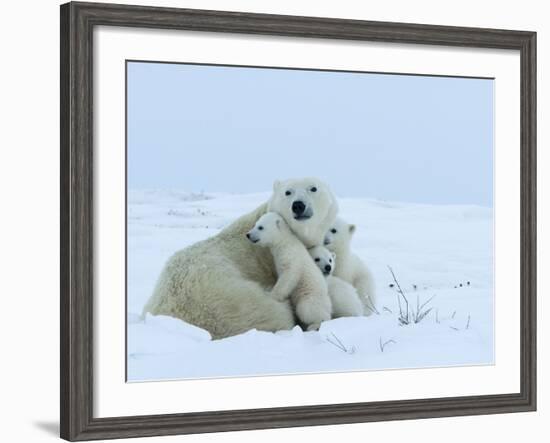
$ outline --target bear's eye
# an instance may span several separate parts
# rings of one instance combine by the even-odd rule
[[[315,262],[319,262],[320,260],[320,258],[315,258]]]
[[[317,187],[314,186],[310,188],[310,191],[313,192],[317,192]]]
[[[331,259],[329,259],[329,263],[332,263],[333,260]]]
[[[264,229],[263,226],[259,226],[258,229],[259,230],[263,230]]]
[[[332,228],[331,231],[331,233],[336,234],[337,232],[338,231],[334,228]]]
[[[293,193],[289,190],[287,190],[285,193],[286,196],[289,196]]]

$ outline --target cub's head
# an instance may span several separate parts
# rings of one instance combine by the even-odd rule
[[[335,222],[326,233],[323,244],[331,251],[348,250],[350,245],[351,239],[357,227],[353,224],[349,224],[342,219],[338,217]]]
[[[308,250],[310,255],[323,274],[323,275],[328,276],[334,271],[336,255],[323,246],[316,246]]]
[[[324,234],[334,222],[338,209],[337,202],[329,187],[319,179],[313,178],[305,178],[301,179],[292,179],[274,182],[272,196],[268,202],[268,211],[273,211],[282,216],[296,236],[308,247],[323,243]]]
[[[254,226],[245,236],[253,243],[265,246],[269,246],[280,240],[282,234],[288,231],[288,227],[285,221],[279,214],[272,212],[268,212],[259,218]]]

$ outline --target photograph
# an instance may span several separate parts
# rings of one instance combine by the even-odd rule
[[[495,365],[494,227],[494,78],[190,63],[126,59],[126,382],[152,382],[166,380],[285,375]]]
[[[491,8],[480,22],[469,14],[462,19],[396,15],[395,7],[378,16],[371,7],[353,15],[325,13],[316,4],[306,10],[232,10],[73,2],[60,6],[59,65],[60,94],[59,217],[60,224],[59,383],[60,437],[72,441],[262,430],[380,422],[381,438],[408,419],[427,427],[427,419],[502,414],[537,411],[537,179],[537,48],[537,24],[529,20],[499,21]],[[421,435],[430,441],[441,433],[409,428],[402,436]]]

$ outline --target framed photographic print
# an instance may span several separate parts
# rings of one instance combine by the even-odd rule
[[[61,6],[61,436],[70,441],[527,411],[536,408],[536,34],[532,32],[88,3],[69,3]]]

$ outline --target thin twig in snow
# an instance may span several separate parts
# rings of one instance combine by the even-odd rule
[[[388,265],[388,269],[389,269],[393,279],[398,289],[398,302],[400,313],[400,322],[404,324],[408,324],[409,322],[409,303],[394,273],[393,269],[389,266]],[[403,314],[402,308],[399,295],[403,298],[404,302],[405,302],[406,310],[405,317]]]
[[[466,330],[469,329],[471,316],[469,314],[468,316],[467,323],[465,328]]]
[[[383,343],[382,341],[382,337],[380,335],[379,342],[380,351],[383,352],[384,352],[385,346],[391,343],[396,344],[396,341],[392,339],[388,340],[387,341]]]
[[[334,342],[328,337],[326,337],[326,341],[331,344],[333,345],[344,352],[346,352],[346,348],[341,346],[340,344]]]
[[[420,310],[421,310],[436,297],[437,294],[435,294],[420,306]]]
[[[399,312],[398,320],[400,325],[408,325],[412,321],[415,323],[420,323],[434,308],[424,309],[433,299],[435,295],[428,299],[428,300],[421,304],[419,295],[417,295],[416,306],[416,311],[414,308],[409,311],[409,303],[407,298],[398,281],[392,268],[388,266],[393,279],[397,288],[397,293]],[[406,311],[404,313],[400,298],[404,299]]]
[[[342,348],[345,348],[344,344],[341,341],[332,331],[331,334],[338,343]]]
[[[421,322],[432,310],[434,308],[430,308],[425,311],[419,312],[421,313],[416,313],[415,316],[414,322],[417,323]]]
[[[380,313],[374,304],[369,296],[367,296],[365,300],[366,302],[366,306],[369,310],[377,315],[380,315]]]
[[[329,337],[326,337],[327,342],[335,346],[347,354],[354,354],[356,350],[356,349],[353,345],[351,348],[347,348],[337,336],[332,332],[331,333],[331,334],[337,342],[333,342]]]

